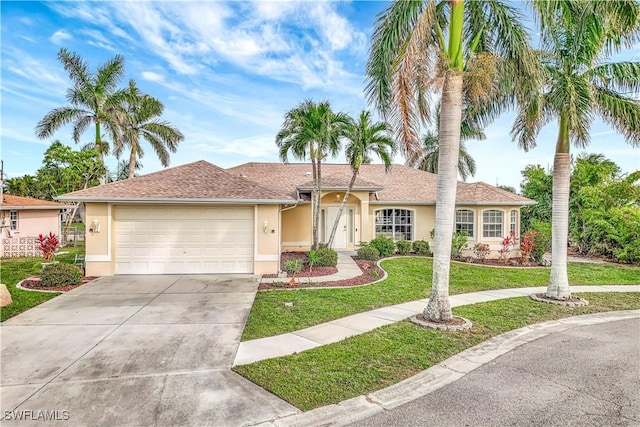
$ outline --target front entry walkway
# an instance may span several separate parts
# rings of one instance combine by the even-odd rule
[[[250,275],[220,275],[178,276],[124,276],[104,277],[44,303],[3,323],[0,329],[2,337],[1,397],[2,425],[12,425],[15,418],[22,417],[21,425],[37,424],[38,411],[49,411],[50,415],[68,419],[58,425],[237,425],[299,412],[296,408],[230,371],[244,326],[257,290],[258,277]]]

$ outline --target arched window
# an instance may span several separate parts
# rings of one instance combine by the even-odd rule
[[[503,212],[498,210],[487,210],[483,212],[483,237],[487,238],[496,237],[503,237]]]
[[[397,209],[382,209],[374,211],[375,219],[375,237],[384,236],[393,239],[394,241],[403,240],[413,240],[414,222],[414,211],[407,209]]]
[[[513,232],[516,236],[518,233],[517,234],[518,225],[518,211],[514,209],[510,211],[510,232]]]
[[[461,231],[466,231],[471,238],[475,237],[474,236],[474,213],[472,210],[464,209],[456,210],[456,219],[455,228],[456,232]]]

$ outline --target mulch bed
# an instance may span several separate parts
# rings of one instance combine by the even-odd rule
[[[337,281],[317,282],[308,283],[307,280],[301,283],[296,281],[292,286],[290,279],[284,279],[279,283],[261,283],[258,290],[283,289],[294,289],[314,287],[349,287],[362,285],[374,282],[385,276],[383,270],[377,266],[375,261],[357,259],[357,257],[352,257],[363,273],[359,276],[349,279]],[[269,277],[265,275],[264,277]]]
[[[80,284],[76,285],[67,285],[56,287],[45,287],[40,285],[41,281],[40,277],[31,277],[24,280],[21,284],[22,287],[35,290],[41,290],[61,292],[67,292],[78,287],[83,285],[97,278],[92,276],[83,277],[83,278]]]
[[[457,261],[469,263],[479,265],[494,266],[501,267],[544,267],[542,264],[534,262],[522,263],[521,262],[519,257],[513,257],[506,260],[506,262],[503,260],[493,258],[491,259],[486,259],[482,261],[472,257],[464,257],[464,258],[456,260]]]
[[[307,253],[303,252],[283,252],[281,255],[280,265],[283,270],[287,260],[301,259],[303,263],[303,268],[301,272],[297,273],[293,276],[289,273],[287,274],[287,278],[296,277],[317,277],[326,276],[334,274],[338,271],[336,267],[324,267],[316,266],[311,269],[306,263],[307,259]],[[263,278],[274,278],[278,277],[277,274],[264,274]]]

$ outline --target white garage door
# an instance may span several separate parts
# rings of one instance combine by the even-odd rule
[[[161,206],[116,206],[116,274],[188,274],[211,273],[253,273],[254,235],[253,207],[173,207],[165,205]]]

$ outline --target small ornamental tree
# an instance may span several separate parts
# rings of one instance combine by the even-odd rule
[[[528,264],[531,258],[531,255],[536,246],[535,240],[537,232],[534,230],[530,230],[525,234],[523,239],[520,244],[521,262],[523,264]]]
[[[38,238],[39,246],[39,250],[42,251],[43,257],[46,262],[51,262],[53,258],[54,254],[57,249],[59,245],[59,241],[57,236],[50,232],[49,235],[45,235],[39,234]]]

